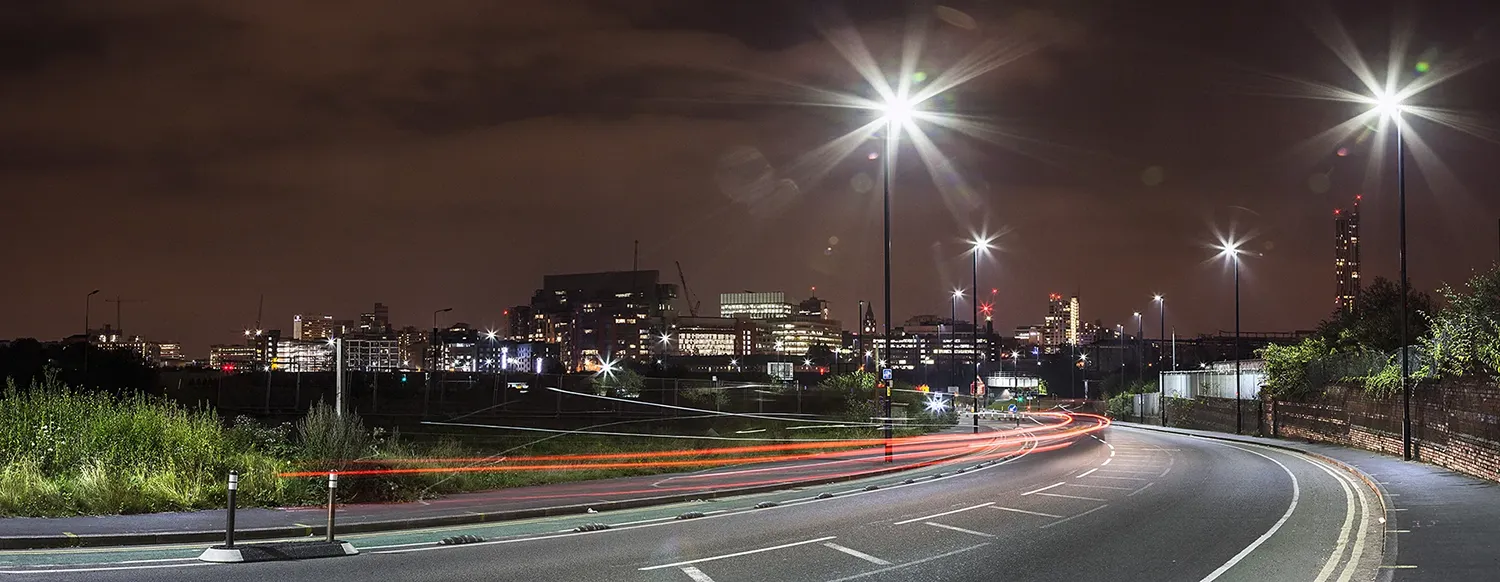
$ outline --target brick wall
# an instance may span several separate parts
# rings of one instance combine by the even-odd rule
[[[1256,434],[1261,432],[1261,410],[1264,405],[1260,401],[1246,400],[1239,402],[1240,409],[1237,414],[1235,399],[1202,397],[1197,399],[1185,399],[1169,398],[1167,409],[1168,424],[1175,427],[1226,432],[1232,433],[1236,431],[1237,419],[1244,434]]]
[[[1414,456],[1419,460],[1494,481],[1500,481],[1500,387],[1493,383],[1471,380],[1457,380],[1419,386],[1414,390],[1411,404]],[[1400,398],[1381,399],[1369,397],[1359,387],[1329,386],[1321,398],[1296,402],[1284,401],[1268,403],[1264,421],[1276,436],[1331,442],[1398,456],[1402,454],[1402,403]]]

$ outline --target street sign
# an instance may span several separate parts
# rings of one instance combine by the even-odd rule
[[[881,375],[882,379],[888,381],[892,380],[893,376],[892,369],[888,368],[883,368]]]
[[[1016,413],[1018,410],[1018,408],[1016,404],[1011,404],[1008,408],[1008,412],[1012,413]]]

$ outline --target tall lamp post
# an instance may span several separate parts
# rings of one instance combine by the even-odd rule
[[[971,385],[971,394],[974,400],[974,415],[972,420],[973,434],[979,433],[978,420],[981,396],[980,392],[983,386],[980,374],[980,353],[978,344],[979,332],[977,285],[977,266],[979,253],[988,248],[992,239],[980,236],[976,236],[972,241],[971,256],[971,264],[972,288],[976,290],[976,296],[972,304],[972,318],[973,326],[971,336],[971,340],[973,363],[973,373],[974,379]]]
[[[1138,350],[1138,383],[1143,381],[1144,367],[1144,347],[1143,324],[1142,312],[1136,311],[1133,316],[1137,325],[1137,331],[1136,342]]]
[[[1165,307],[1164,296],[1160,294],[1154,294],[1153,301],[1158,305],[1160,320],[1160,332],[1157,353],[1159,380],[1158,384],[1159,404],[1162,426],[1166,426],[1166,401],[1165,386],[1161,379],[1160,373],[1165,370],[1165,358],[1164,349],[1166,345],[1165,316]]]
[[[1398,200],[1398,226],[1401,300],[1400,305],[1400,345],[1402,400],[1403,411],[1402,422],[1403,456],[1405,460],[1412,460],[1411,398],[1409,344],[1408,301],[1409,289],[1407,259],[1406,210],[1406,194],[1404,164],[1404,140],[1400,114],[1404,108],[1402,94],[1388,93],[1375,95],[1371,101],[1373,111],[1394,125],[1395,129]]]
[[[433,321],[431,337],[428,348],[432,351],[431,366],[427,373],[427,392],[424,396],[424,408],[423,406],[424,417],[426,417],[428,412],[428,405],[430,398],[430,393],[435,381],[435,375],[439,366],[438,337],[438,315],[442,313],[450,312],[454,309],[450,307],[434,310],[433,315]]]
[[[950,372],[946,386],[953,386],[957,376],[957,362],[956,351],[953,346],[957,343],[956,312],[956,307],[957,301],[961,299],[963,295],[963,289],[955,289],[952,294],[951,299],[950,335],[948,349],[950,356]]]
[[[1234,273],[1235,303],[1235,330],[1232,354],[1235,364],[1235,383],[1234,387],[1236,404],[1236,434],[1241,434],[1243,430],[1241,382],[1240,341],[1241,332],[1240,291],[1240,255],[1244,252],[1239,247],[1239,241],[1228,241],[1218,246],[1221,256],[1225,257],[1232,261]]]
[[[84,349],[83,368],[84,382],[87,383],[88,365],[89,353],[91,345],[91,328],[90,324],[91,304],[91,297],[99,293],[100,289],[94,289],[86,295],[85,320],[85,329],[83,351]]]
[[[881,107],[885,124],[886,136],[883,160],[883,213],[884,255],[884,319],[883,324],[885,343],[884,360],[890,360],[891,342],[891,253],[892,249],[891,234],[891,176],[893,169],[891,158],[896,148],[897,132],[898,126],[909,121],[912,115],[914,104],[902,96],[887,100]],[[882,379],[886,384],[886,392],[883,405],[885,448],[885,460],[892,463],[893,452],[892,447],[893,427],[891,420],[892,408],[890,386],[890,381],[884,380],[884,367],[882,366]],[[882,358],[877,355],[877,362]]]

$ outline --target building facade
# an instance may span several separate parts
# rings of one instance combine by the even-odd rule
[[[512,339],[558,343],[565,368],[571,371],[596,371],[608,360],[626,359],[645,362],[652,357],[655,343],[674,312],[672,302],[677,296],[677,285],[661,283],[658,270],[547,275],[526,310],[531,316],[529,320],[512,320]]]
[[[1049,296],[1048,311],[1044,322],[1043,339],[1043,345],[1054,351],[1064,345],[1077,345],[1079,340],[1080,314],[1080,306],[1078,297],[1065,298],[1061,295],[1054,293]]]
[[[1361,282],[1360,276],[1359,204],[1362,197],[1357,195],[1347,213],[1340,209],[1335,209],[1334,214],[1335,236],[1335,274],[1336,286],[1335,305],[1336,309],[1346,311],[1351,310],[1360,291]]]
[[[789,318],[797,314],[799,308],[788,302],[785,292],[745,292],[720,294],[720,318],[736,318],[741,317],[754,320],[764,320]]]

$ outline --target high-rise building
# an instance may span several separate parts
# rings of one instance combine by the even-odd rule
[[[655,335],[666,328],[665,322],[673,312],[672,301],[677,297],[677,285],[661,283],[659,271],[649,270],[557,275],[544,276],[543,287],[537,290],[529,306],[533,315],[527,339],[562,344],[561,357],[567,370],[590,371],[599,369],[605,359],[632,359],[643,362],[651,357]]]
[[[1359,204],[1362,196],[1356,195],[1352,206],[1347,213],[1340,209],[1334,209],[1335,239],[1335,268],[1336,290],[1335,304],[1337,309],[1347,311],[1353,308],[1354,301],[1360,291],[1359,210]]]
[[[421,370],[427,368],[427,362],[425,356],[430,340],[431,331],[410,326],[406,326],[396,332],[397,352],[401,368]]]
[[[355,329],[358,333],[367,335],[374,334],[389,334],[392,330],[389,321],[389,311],[387,306],[381,303],[375,303],[372,312],[361,313],[358,325]]]
[[[334,337],[341,332],[338,325],[331,314],[296,314],[293,321],[292,339],[309,341],[324,340]]]
[[[1073,345],[1080,345],[1080,304],[1079,299],[1076,295],[1070,298],[1068,313],[1068,324],[1067,343]]]
[[[787,301],[785,292],[745,292],[720,294],[720,316],[727,318],[741,317],[754,320],[782,319],[790,317],[797,313],[798,308]]]

